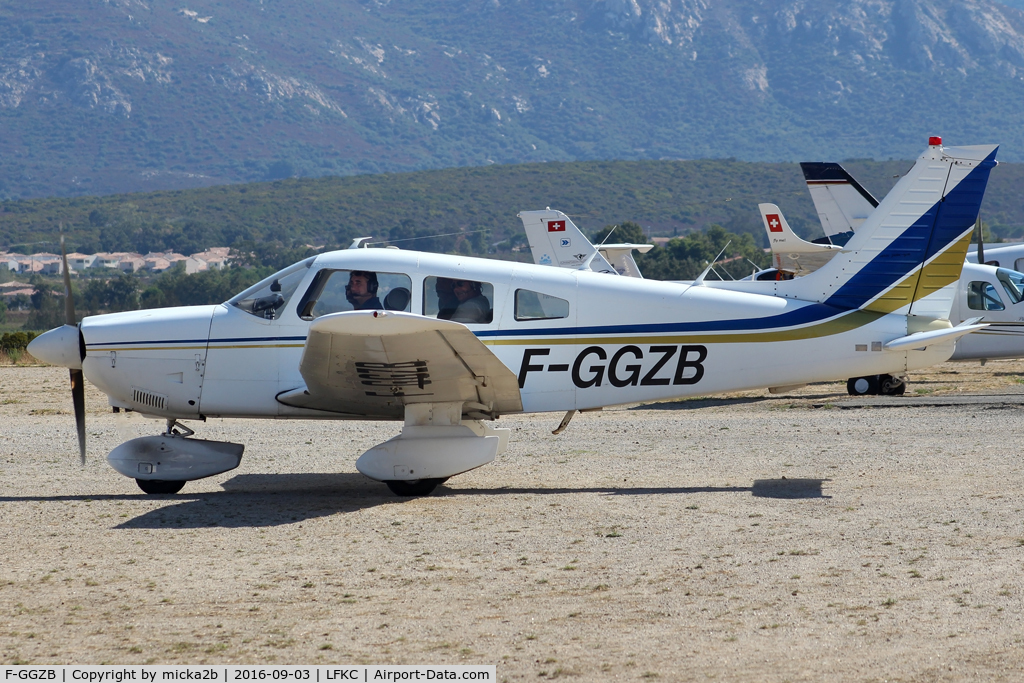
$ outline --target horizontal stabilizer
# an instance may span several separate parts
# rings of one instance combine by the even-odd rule
[[[643,277],[632,255],[633,249],[645,254],[653,248],[654,244],[632,244],[622,243],[620,244],[605,244],[597,246],[598,250],[620,275],[638,278]]]
[[[988,323],[977,324],[976,321],[980,318],[973,318],[955,327],[917,333],[896,339],[884,344],[885,349],[894,351],[916,349],[923,348],[934,344],[952,341],[982,328],[988,327]]]

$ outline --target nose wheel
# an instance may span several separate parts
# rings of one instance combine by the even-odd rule
[[[907,383],[905,378],[884,374],[880,375],[850,378],[847,384],[848,393],[853,396],[878,395],[895,396],[902,395],[906,392]]]
[[[162,480],[149,480],[135,479],[136,483],[142,491],[150,495],[165,494],[174,494],[180,491],[185,485],[186,481]]]
[[[416,497],[429,495],[436,487],[445,482],[448,478],[434,478],[412,481],[390,480],[384,482],[395,495],[402,497]]]

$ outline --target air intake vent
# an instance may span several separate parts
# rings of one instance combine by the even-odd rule
[[[161,410],[165,410],[167,405],[167,397],[142,389],[132,386],[133,396],[133,402],[144,412],[145,407]]]

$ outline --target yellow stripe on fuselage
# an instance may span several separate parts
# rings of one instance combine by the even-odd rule
[[[651,343],[658,344],[702,343],[709,344],[775,342],[801,340],[830,336],[843,333],[861,327],[881,318],[884,314],[871,311],[850,311],[834,319],[806,327],[762,332],[732,333],[712,333],[700,332],[659,335],[602,336],[596,335],[555,337],[548,335],[538,335],[534,337],[520,337],[505,339],[480,339],[486,345],[515,345],[543,343],[551,345]]]

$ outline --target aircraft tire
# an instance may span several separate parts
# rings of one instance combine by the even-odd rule
[[[880,388],[879,376],[867,376],[863,377],[849,378],[847,385],[848,393],[853,396],[878,395]]]
[[[433,492],[436,487],[445,482],[448,478],[433,478],[413,481],[389,480],[384,482],[395,495],[402,497],[413,497],[426,496]]]
[[[881,395],[894,396],[904,395],[907,387],[907,382],[899,378],[894,377],[890,375],[879,375],[879,392]]]
[[[148,480],[136,479],[136,483],[142,491],[150,495],[167,494],[175,494],[183,488],[186,482],[185,481],[163,480]]]

